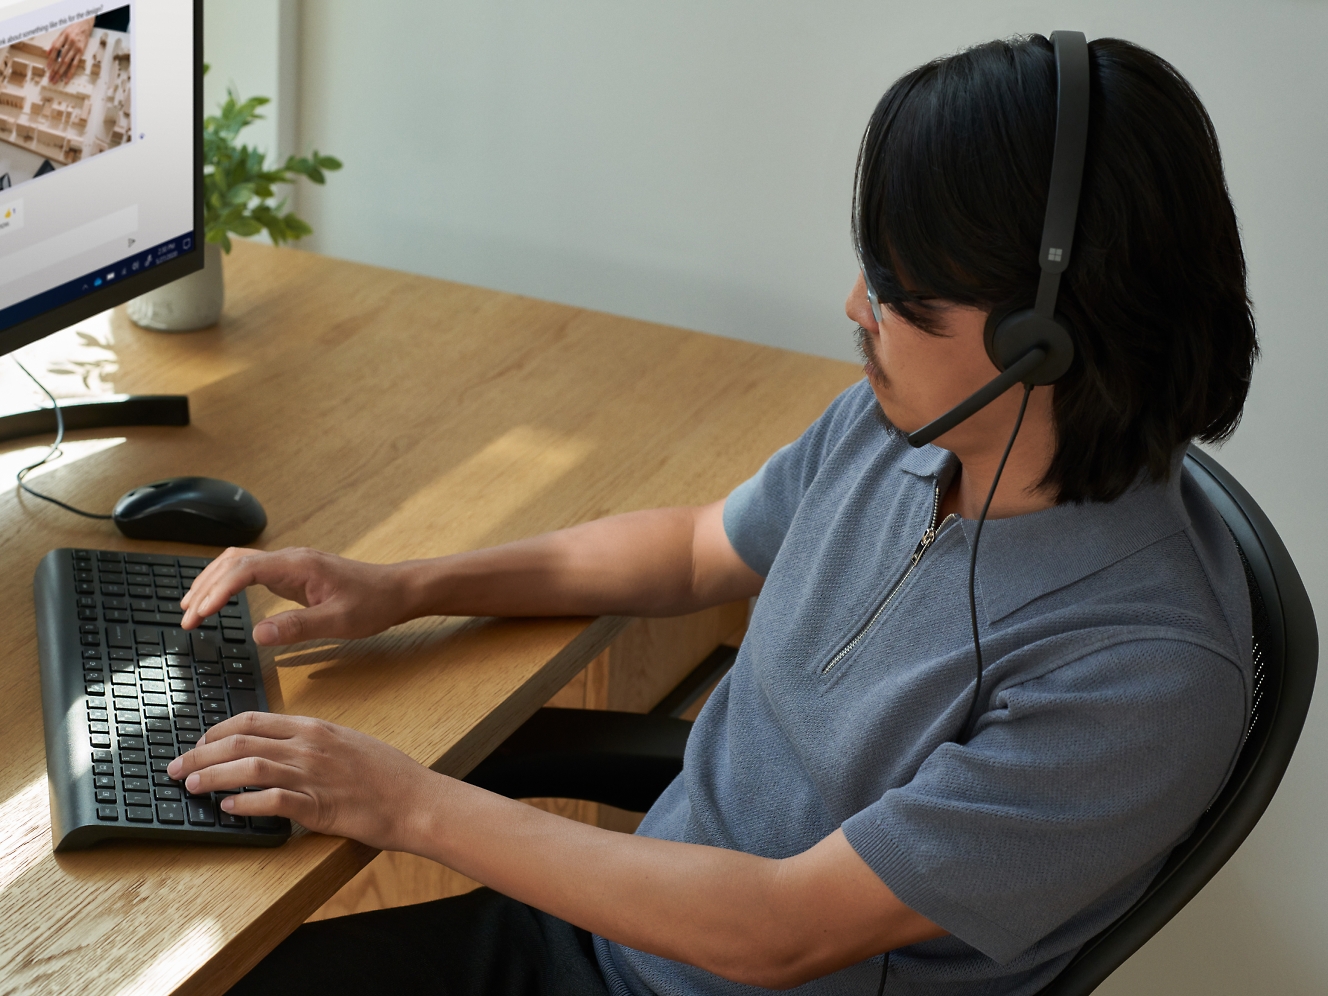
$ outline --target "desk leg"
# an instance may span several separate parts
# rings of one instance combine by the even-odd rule
[[[720,643],[736,644],[745,632],[748,604],[744,600],[683,617],[635,620],[609,647],[548,701],[548,706],[647,712]],[[402,852],[383,852],[308,919],[315,920],[426,901],[469,892],[480,884],[434,862]],[[621,832],[634,832],[643,815],[589,802],[563,799],[531,799],[528,803],[569,818]],[[688,710],[685,718],[692,719],[704,703],[705,695]]]

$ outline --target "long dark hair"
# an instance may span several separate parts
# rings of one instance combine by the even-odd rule
[[[1090,43],[1091,105],[1086,164],[1072,258],[1061,284],[1058,309],[1074,326],[1077,358],[1053,390],[1057,448],[1043,485],[1054,488],[1060,501],[1113,500],[1146,470],[1153,479],[1166,479],[1177,447],[1194,438],[1213,442],[1229,436],[1239,421],[1258,349],[1236,216],[1227,193],[1215,129],[1196,93],[1174,67],[1153,53],[1126,41],[1104,38]],[[919,67],[895,82],[876,107],[860,147],[855,183],[854,234],[868,276],[884,304],[927,333],[937,330],[930,298],[995,309],[1031,305],[1039,276],[1037,261],[1048,186],[1056,117],[1055,66],[1050,41],[1038,35],[981,45]]]

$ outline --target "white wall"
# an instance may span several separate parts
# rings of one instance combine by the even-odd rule
[[[1051,3],[979,0],[900,4],[860,0],[625,3],[593,0],[382,0],[374,4],[321,0],[301,5],[299,141],[343,157],[347,167],[325,189],[306,191],[300,206],[318,233],[307,245],[331,254],[836,357],[852,357],[842,300],[855,273],[848,233],[850,181],[857,142],[873,103],[895,77],[920,61],[990,37],[1067,27],[1139,41],[1174,61],[1203,96],[1223,139],[1229,182],[1243,227],[1264,350],[1243,427],[1220,456],[1262,503],[1293,551],[1322,620],[1328,621],[1328,472],[1325,468],[1328,366],[1317,305],[1328,244],[1328,77],[1322,67],[1328,8],[1321,0],[1085,0]],[[1099,991],[1115,996],[1223,996],[1265,991],[1294,996],[1328,993],[1328,851],[1319,828],[1328,824],[1328,706],[1320,693],[1291,769],[1271,809],[1239,854],[1189,907]],[[210,27],[255,0],[209,0]]]

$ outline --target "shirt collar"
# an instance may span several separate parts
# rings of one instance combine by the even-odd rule
[[[1112,502],[1063,503],[1042,511],[1001,519],[988,519],[983,526],[975,580],[988,622],[994,623],[1038,598],[1087,577],[1164,538],[1187,529],[1190,523],[1180,493],[1183,447],[1178,450],[1167,482],[1152,482],[1145,470],[1127,492]],[[935,477],[944,484],[957,465],[952,453],[929,445],[904,455],[900,467],[913,475]],[[970,548],[977,528],[975,520],[963,519],[962,527]]]

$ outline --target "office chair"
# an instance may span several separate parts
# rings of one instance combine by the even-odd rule
[[[1254,680],[1251,723],[1231,777],[1190,836],[1176,848],[1142,897],[1118,919],[1090,940],[1038,996],[1086,996],[1168,922],[1217,872],[1249,834],[1269,804],[1291,758],[1309,708],[1317,666],[1317,629],[1309,597],[1285,546],[1252,497],[1210,456],[1191,446],[1184,463],[1228,526],[1240,550],[1252,607]],[[649,714],[543,708],[472,772],[466,780],[512,797],[567,797],[599,802],[643,812],[680,771],[690,723],[676,718],[731,666],[736,650],[720,646]]]

